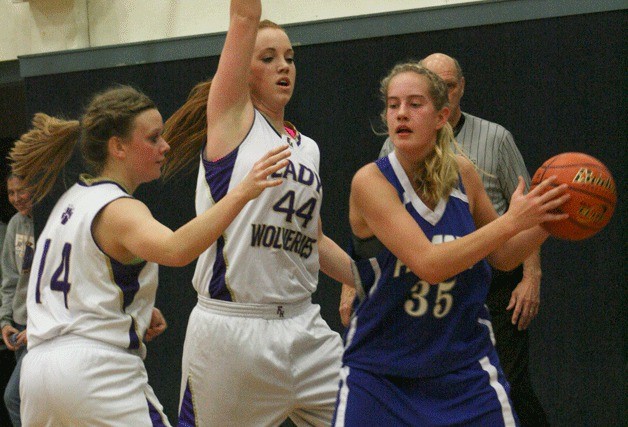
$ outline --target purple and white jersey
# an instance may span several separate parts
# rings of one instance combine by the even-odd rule
[[[438,376],[478,361],[492,350],[489,327],[488,313],[484,305],[490,281],[490,269],[484,260],[465,271],[438,284],[431,284],[417,276],[388,249],[384,248],[373,258],[355,260],[355,269],[360,281],[357,285],[361,301],[356,302],[355,314],[345,337],[344,364],[378,374],[414,378]],[[441,199],[434,210],[429,209],[418,197],[394,152],[376,161],[380,170],[397,191],[406,209],[421,228],[428,239],[437,244],[453,240],[471,233],[476,229],[468,205],[468,200],[463,187],[455,188],[446,200]]]
[[[283,185],[264,190],[260,196],[247,204],[218,240],[203,253],[197,261],[193,284],[199,294],[211,298],[242,303],[293,303],[309,298],[316,289],[319,269],[318,240],[319,221],[322,198],[322,185],[319,176],[319,148],[313,140],[300,134],[294,138],[279,134],[260,112],[256,110],[252,127],[240,145],[225,157],[215,161],[208,161],[202,158],[197,181],[196,196],[196,213],[201,214],[223,198],[227,192],[239,184],[253,166],[266,152],[275,147],[288,144],[292,147],[288,166],[274,175],[283,177]]]
[[[92,233],[92,225],[95,217],[106,205],[119,198],[131,196],[117,184],[111,181],[95,180],[83,176],[56,203],[38,240],[29,282],[27,306],[28,314],[28,345],[30,349],[47,340],[63,335],[71,334],[100,341],[131,350],[138,350],[141,356],[145,356],[145,347],[142,340],[150,321],[158,283],[158,265],[141,260],[130,264],[121,264],[104,253],[95,242]]]

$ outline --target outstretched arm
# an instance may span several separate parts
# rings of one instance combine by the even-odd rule
[[[95,221],[93,226],[95,239],[107,254],[122,262],[129,261],[135,257],[169,266],[184,266],[195,259],[219,237],[248,202],[259,195],[266,188],[282,184],[282,179],[269,179],[270,175],[287,165],[287,158],[290,154],[288,145],[271,150],[257,162],[246,177],[218,203],[174,232],[156,220],[145,205],[136,199],[126,198],[117,199],[104,208]]]
[[[495,268],[506,271],[514,269],[539,248],[549,235],[543,228],[539,226],[540,222],[560,220],[566,217],[564,214],[560,215],[553,214],[550,210],[543,210],[550,206],[556,207],[565,202],[569,196],[565,192],[566,186],[562,185],[545,194],[543,192],[548,188],[553,177],[545,181],[542,188],[524,195],[525,183],[522,177],[518,177],[518,184],[512,195],[509,210],[499,218],[485,191],[479,176],[473,165],[466,159],[459,157],[459,165],[465,188],[469,197],[470,209],[477,228],[481,229],[495,222],[500,223],[503,218],[514,219],[514,224],[519,229],[517,233],[500,245],[487,256],[488,262]],[[545,215],[547,219],[537,222],[539,218],[527,217],[526,209],[539,209],[535,215],[540,214]]]
[[[493,214],[488,216],[483,208],[480,213],[481,219],[487,222],[473,233],[449,242],[433,244],[428,240],[422,230],[406,210],[392,187],[373,163],[359,170],[352,182],[350,201],[350,218],[353,231],[359,237],[368,237],[373,234],[392,252],[418,276],[430,283],[438,283],[456,275],[499,249],[515,236],[517,240],[513,243],[509,242],[510,249],[501,253],[506,266],[509,257],[517,254],[513,250],[521,250],[528,246],[528,253],[547,239],[547,234],[538,224],[547,221],[562,219],[566,216],[550,213],[566,200],[566,196],[559,196],[566,190],[563,185],[543,193],[551,183],[552,179],[546,181],[524,197],[521,185],[509,211],[498,219],[486,196],[479,177],[475,171],[475,181],[465,179],[465,187],[469,193],[482,192]],[[472,214],[477,224],[476,214]]]

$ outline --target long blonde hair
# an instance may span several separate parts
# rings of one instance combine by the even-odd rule
[[[457,186],[459,179],[459,172],[458,165],[452,145],[457,147],[451,125],[447,122],[437,133],[437,138],[434,151],[424,159],[423,163],[414,171],[414,176],[410,177],[418,194],[430,202],[437,202],[441,199],[447,198],[453,189]],[[435,109],[439,111],[448,105],[448,94],[446,85],[442,79],[435,73],[413,61],[398,64],[392,68],[388,75],[381,80],[380,87],[380,94],[384,103],[385,107],[381,114],[381,119],[386,127],[386,120],[388,89],[392,79],[401,73],[412,72],[425,77],[428,81],[430,97]]]
[[[101,173],[108,156],[108,140],[113,136],[128,137],[132,131],[136,116],[147,110],[156,108],[152,100],[139,91],[129,86],[120,85],[104,91],[93,97],[80,122],[76,120],[66,120],[53,117],[43,113],[36,113],[32,120],[32,128],[17,140],[8,156],[13,172],[24,180],[25,187],[31,192],[34,204],[41,201],[55,184],[57,177],[71,157],[76,144],[80,140],[81,153],[91,172],[97,175]]]

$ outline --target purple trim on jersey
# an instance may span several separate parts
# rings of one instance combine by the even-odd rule
[[[139,282],[139,276],[142,270],[147,265],[146,261],[142,261],[141,263],[133,264],[122,264],[114,259],[110,258],[114,282],[119,286],[123,293],[123,309],[126,309],[132,302],[140,287]]]
[[[220,201],[226,194],[228,190],[235,163],[237,159],[239,147],[234,150],[224,157],[215,161],[210,161],[202,158],[202,162],[205,170],[205,179],[210,189],[212,199],[216,202]]]
[[[147,265],[146,261],[136,264],[127,265],[110,258],[110,263],[115,284],[119,287],[123,294],[123,310],[131,304],[140,288],[139,281],[139,276],[142,270]],[[130,340],[129,349],[138,349],[140,341],[136,331],[136,323],[133,317],[129,331],[129,338]]]
[[[210,161],[201,156],[203,166],[205,173],[205,179],[209,187],[212,199],[216,203],[222,199],[227,193],[240,147],[238,147],[224,157],[215,161]],[[213,267],[213,272],[208,285],[209,294],[211,298],[232,301],[231,296],[226,286],[226,266],[223,252],[225,244],[223,236],[220,236],[216,243],[216,256]]]
[[[223,236],[219,236],[216,242],[216,258],[214,262],[212,276],[210,280],[208,292],[211,298],[226,301],[232,301],[231,293],[227,290],[225,275],[226,277],[226,264],[224,258],[224,251],[225,241]]]
[[[41,298],[40,285],[44,267],[51,240],[47,239],[44,244],[43,252],[40,261],[37,278],[35,297],[37,303],[41,303]]]
[[[129,328],[129,349],[138,349],[140,346],[140,341],[136,331],[136,323],[135,319],[131,316],[131,324]]]
[[[193,403],[193,399],[188,380],[182,401],[179,416],[178,423],[178,427],[196,427],[196,422]]]
[[[149,415],[152,423],[152,426],[157,427],[165,427],[166,424],[164,422],[162,418],[162,415],[148,399],[147,400],[148,407],[149,411]]]

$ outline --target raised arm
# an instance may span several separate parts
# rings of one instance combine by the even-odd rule
[[[261,0],[231,0],[229,26],[219,63],[209,91],[207,107],[207,120],[208,126],[205,153],[208,159],[220,158],[232,151],[242,140],[248,131],[253,119],[253,106],[251,102],[249,90],[249,75],[258,27],[261,15]]]

